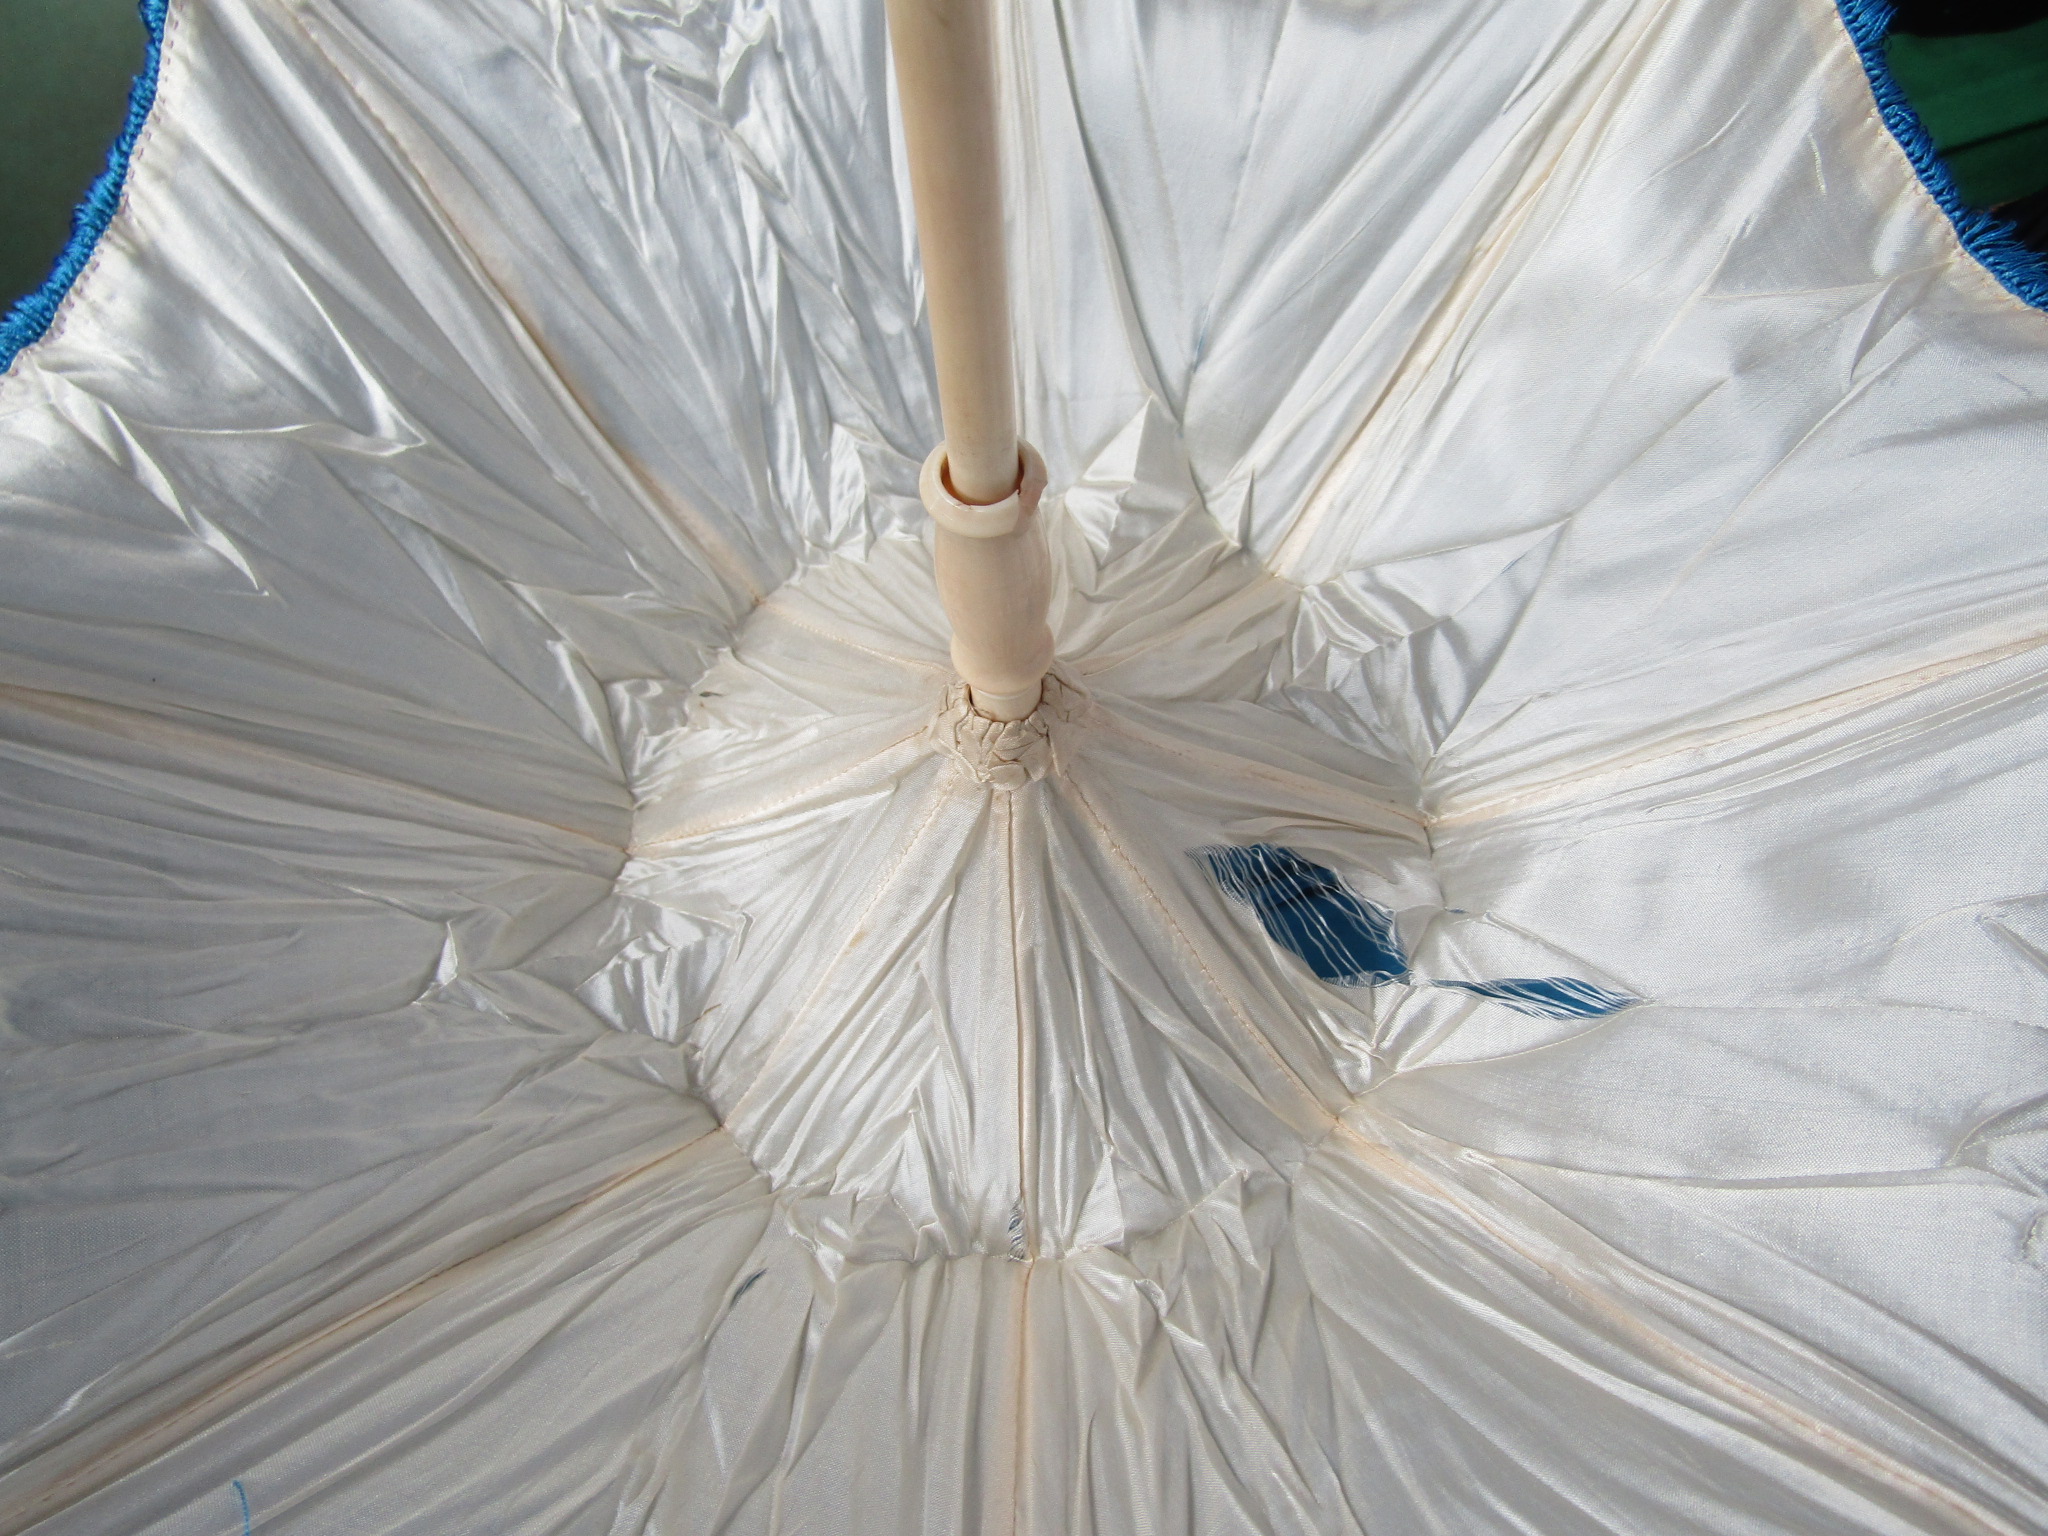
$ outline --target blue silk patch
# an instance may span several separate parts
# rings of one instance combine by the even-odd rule
[[[1436,981],[1435,986],[1460,990],[1497,1001],[1520,1012],[1544,1018],[1583,1018],[1610,1015],[1642,1000],[1632,995],[1610,991],[1570,977],[1512,978],[1484,982]]]
[[[1269,938],[1305,962],[1318,978],[1337,985],[1378,985],[1410,979],[1410,966],[1396,935],[1392,911],[1349,892],[1336,872],[1278,845],[1256,844],[1245,847],[1210,846],[1193,850],[1227,898],[1252,907]],[[1615,1013],[1643,1000],[1569,977],[1537,977],[1476,981],[1439,980],[1427,984],[1465,991],[1532,1016],[1548,1018],[1595,1018]]]
[[[1246,847],[1210,847],[1193,850],[1226,896],[1252,907],[1270,938],[1303,960],[1321,980],[1344,985],[1378,985],[1405,977],[1410,968],[1395,936],[1393,913],[1346,890],[1335,872],[1277,845],[1257,844]]]

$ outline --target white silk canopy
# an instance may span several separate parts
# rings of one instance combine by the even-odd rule
[[[949,669],[915,476],[939,432],[880,0],[170,0],[151,105],[115,212],[49,327],[0,380],[0,1096],[0,1531],[53,1536],[638,1536],[973,1533],[995,1536],[1820,1536],[2048,1531],[2048,536],[2048,318],[1970,251],[1892,133],[1843,17],[1819,0],[1001,0],[998,32],[1023,430],[1048,461],[1058,663],[1042,710],[999,729],[969,712]]]

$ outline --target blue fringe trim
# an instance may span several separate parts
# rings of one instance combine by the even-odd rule
[[[107,163],[74,213],[71,236],[41,288],[16,302],[0,322],[0,373],[4,373],[22,350],[44,336],[75,281],[87,266],[100,239],[120,205],[134,148],[155,101],[169,0],[140,0],[140,15],[147,32],[146,62],[132,85],[125,124],[108,154]]]
[[[2022,243],[2013,224],[1966,203],[1948,167],[1939,156],[1932,138],[1891,71],[1884,44],[1894,11],[1892,0],[1837,0],[1839,14],[1865,69],[1881,118],[1901,147],[1919,179],[1953,225],[1965,250],[2014,296],[2035,308],[2048,309],[2048,258]]]
[[[1953,225],[1964,248],[2013,295],[2033,307],[2048,310],[2048,258],[2021,243],[2015,225],[1966,203],[1926,128],[1892,73],[1883,44],[1893,15],[1893,0],[1837,0],[1839,14],[1866,72],[1881,118],[1905,153],[1916,174]],[[0,322],[0,373],[4,373],[22,350],[43,337],[119,207],[133,150],[155,102],[169,0],[140,0],[139,11],[147,33],[145,63],[132,86],[125,123],[108,156],[107,163],[74,214],[72,234],[41,288],[15,303]]]

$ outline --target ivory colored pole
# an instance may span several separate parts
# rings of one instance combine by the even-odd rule
[[[945,440],[928,461],[921,482],[921,497],[935,520],[934,555],[939,592],[953,631],[951,654],[977,712],[995,720],[1020,720],[1037,708],[1054,647],[1045,619],[1050,599],[1050,562],[1037,510],[1044,468],[1017,432],[988,0],[886,0],[917,219]]]
[[[1004,498],[1018,485],[1017,432],[988,0],[886,0],[916,214],[952,490],[968,504],[990,504]]]
[[[948,490],[942,473],[947,449],[943,443],[927,460],[920,478],[920,498],[935,522],[934,553],[938,591],[952,627],[951,658],[968,685],[970,701],[978,714],[1000,721],[1021,720],[1037,708],[1055,647],[1046,619],[1051,583],[1049,556],[1037,509],[1047,479],[1041,458],[1028,444],[1017,445],[1018,487],[1001,501],[986,505],[969,504]]]

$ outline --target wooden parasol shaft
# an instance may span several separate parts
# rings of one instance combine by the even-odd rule
[[[952,657],[977,712],[998,720],[1019,720],[1036,709],[1053,652],[1046,621],[1051,574],[1044,534],[1035,512],[1044,470],[1017,433],[989,0],[886,0],[915,207],[945,440],[927,464],[920,493],[935,521],[934,556],[940,595],[953,629]]]
[[[886,0],[917,221],[951,487],[966,502],[983,505],[1004,499],[1018,484],[1017,429],[988,0]]]

